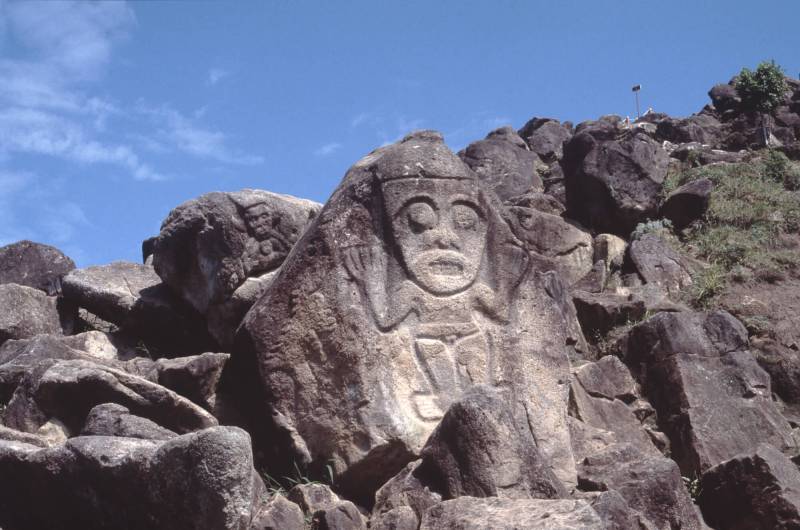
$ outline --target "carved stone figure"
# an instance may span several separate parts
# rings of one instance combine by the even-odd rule
[[[472,171],[446,147],[440,134],[424,130],[370,154],[354,165],[283,265],[280,272],[246,316],[238,333],[231,366],[232,373],[249,374],[258,366],[258,394],[267,398],[262,408],[251,412],[266,432],[262,448],[283,439],[283,450],[269,466],[295,461],[318,470],[330,464],[340,488],[355,498],[368,499],[375,489],[415,458],[450,404],[472,385],[486,384],[511,388],[517,409],[527,417],[545,461],[562,481],[571,485],[575,480],[566,420],[569,369],[562,284],[555,273],[541,274],[529,266],[531,257],[503,219],[499,198],[484,188]]]

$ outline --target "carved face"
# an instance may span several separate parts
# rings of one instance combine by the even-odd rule
[[[254,236],[259,242],[273,237],[273,233],[275,221],[271,212],[265,204],[261,203],[250,207],[246,210],[244,214],[246,222],[252,231]]]
[[[481,204],[476,186],[470,181],[447,179],[402,179],[384,184],[384,196],[393,234],[411,279],[421,287],[436,295],[447,295],[456,293],[470,286],[477,276],[481,263],[486,240],[487,226],[485,210]]]

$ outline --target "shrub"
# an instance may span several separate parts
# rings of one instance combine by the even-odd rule
[[[689,290],[689,301],[694,307],[704,309],[712,305],[713,300],[724,291],[726,283],[726,273],[723,267],[717,264],[712,264],[711,266],[696,273],[692,277],[693,282]]]
[[[644,222],[638,224],[631,236],[631,240],[637,240],[647,234],[654,234],[663,237],[670,237],[673,232],[673,226],[671,221],[667,219],[660,219],[658,220],[651,220]]]
[[[744,67],[739,74],[735,82],[735,87],[742,100],[742,103],[746,108],[764,113],[770,113],[780,104],[788,87],[785,80],[783,69],[773,61],[761,62],[754,72]]]
[[[779,151],[771,148],[763,158],[763,163],[764,167],[763,172],[764,177],[776,182],[783,183],[786,174],[792,165],[786,155]]]

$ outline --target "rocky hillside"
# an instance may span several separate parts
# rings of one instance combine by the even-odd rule
[[[325,205],[259,190],[209,193],[174,208],[155,237],[143,242],[143,264],[120,262],[80,269],[56,248],[25,241],[0,248],[0,525],[4,530],[74,528],[447,530],[451,529],[800,529],[800,353],[800,165],[800,81],[789,79],[785,98],[772,116],[770,147],[764,148],[760,116],[745,109],[732,83],[711,88],[709,105],[686,119],[651,113],[631,124],[614,115],[574,125],[535,117],[518,130],[502,127],[455,154],[435,131],[417,131],[356,161]]]

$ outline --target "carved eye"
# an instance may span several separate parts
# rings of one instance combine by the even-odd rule
[[[409,226],[414,233],[419,233],[432,228],[436,225],[436,213],[430,205],[424,202],[417,202],[408,207],[407,215]]]
[[[453,224],[457,228],[465,230],[470,230],[475,228],[479,221],[479,215],[473,208],[464,204],[455,204],[452,209]]]

